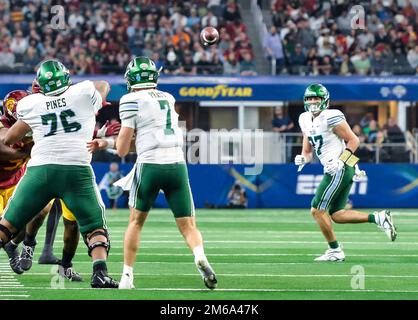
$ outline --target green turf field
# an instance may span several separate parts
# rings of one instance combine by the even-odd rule
[[[391,244],[384,233],[371,224],[335,226],[339,240],[343,243],[347,259],[344,263],[316,263],[312,260],[326,249],[326,245],[308,210],[277,210],[197,210],[198,225],[202,232],[206,243],[206,253],[218,276],[218,289],[211,291],[206,289],[194,266],[193,259],[176,228],[172,215],[166,210],[153,210],[144,228],[142,247],[138,256],[135,271],[135,290],[127,291],[90,289],[91,264],[84,245],[81,242],[73,266],[84,276],[84,283],[60,283],[55,275],[55,267],[34,264],[33,269],[21,276],[15,275],[9,270],[5,253],[0,252],[0,299],[418,299],[418,210],[394,210],[394,218],[398,228],[398,239]],[[109,211],[107,216],[112,238],[112,248],[108,264],[110,273],[118,280],[123,264],[122,248],[123,236],[128,217],[128,210]],[[364,289],[353,289],[352,285],[361,284],[361,279],[353,277],[359,268],[365,270]],[[62,237],[63,225],[58,228],[55,252],[59,257],[62,249]],[[45,229],[42,228],[38,237],[38,245],[35,260],[37,260],[43,244]]]

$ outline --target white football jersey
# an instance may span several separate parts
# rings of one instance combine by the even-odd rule
[[[344,150],[346,146],[344,141],[333,132],[334,127],[345,121],[345,116],[341,111],[334,109],[326,109],[320,113],[320,115],[314,118],[311,112],[305,112],[300,115],[299,120],[299,125],[302,131],[307,137],[322,165],[324,165],[331,159],[338,158]]]
[[[96,90],[92,81],[85,81],[72,85],[62,94],[55,96],[46,96],[40,93],[36,94],[32,94],[19,101],[17,107],[17,113],[18,119],[29,125],[32,130],[33,134],[34,145],[31,151],[31,158],[28,163],[28,166],[35,166],[49,164],[72,165],[90,165],[91,159],[91,155],[88,151],[86,146],[87,142],[92,140],[96,121],[95,117],[96,113],[102,106],[102,99],[100,93]]]
[[[155,89],[149,89],[132,92],[123,96],[120,101],[119,112],[122,123],[122,127],[127,127],[135,129],[136,133],[136,151],[138,156],[137,163],[152,163],[163,164],[179,162],[185,162],[182,148],[183,144],[183,134],[182,130],[178,125],[178,115],[175,109],[175,99],[171,94]]]

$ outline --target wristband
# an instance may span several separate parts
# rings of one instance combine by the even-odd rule
[[[107,142],[106,150],[107,149],[115,149],[115,139],[111,138],[104,138],[106,139],[102,139]]]
[[[340,154],[339,160],[343,161],[345,164],[351,167],[353,167],[359,162],[359,158],[353,154],[353,153],[350,149],[346,148],[341,155]]]

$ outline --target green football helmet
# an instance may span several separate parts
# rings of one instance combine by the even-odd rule
[[[41,92],[46,95],[49,96],[61,94],[63,92],[68,89],[71,84],[70,73],[68,69],[60,62],[56,60],[47,60],[42,62],[37,72],[36,81],[38,82]]]
[[[149,58],[144,56],[139,56],[130,61],[126,69],[125,76],[128,91],[131,91],[133,89],[154,88],[157,86],[157,82],[161,68],[157,71],[154,61]]]
[[[320,84],[312,84],[306,88],[304,95],[304,106],[305,110],[310,112],[313,113],[318,113],[328,108],[329,106],[330,96],[328,91],[324,85]],[[321,98],[321,102],[317,103],[313,103],[306,100],[310,97],[319,97]]]

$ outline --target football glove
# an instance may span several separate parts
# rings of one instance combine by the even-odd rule
[[[302,155],[296,155],[295,160],[294,158],[294,162],[296,166],[304,165],[308,162],[306,162],[306,158]]]
[[[343,169],[344,165],[344,162],[339,159],[331,159],[325,164],[324,168],[324,172],[333,176],[339,171]]]
[[[355,182],[361,181],[363,177],[366,177],[366,172],[364,170],[360,170],[359,166],[356,163],[355,168],[355,174],[352,179]]]
[[[101,128],[96,131],[95,132],[94,137],[97,138],[109,137],[110,136],[116,135],[119,133],[121,126],[122,125],[118,122],[112,123],[114,124],[109,124],[109,121],[106,121],[106,122]]]

